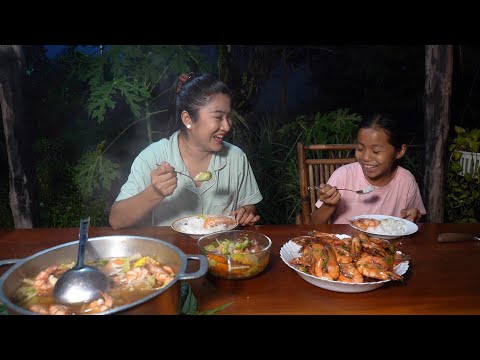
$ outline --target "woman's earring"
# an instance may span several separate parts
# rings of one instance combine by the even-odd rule
[[[185,126],[189,129],[191,129],[191,125],[189,124],[188,124]]]

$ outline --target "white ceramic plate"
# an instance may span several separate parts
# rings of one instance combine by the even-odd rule
[[[185,234],[195,239],[199,239],[201,236],[209,234],[220,231],[231,230],[238,226],[238,222],[236,221],[230,225],[216,226],[212,228],[204,228],[203,226],[206,218],[217,217],[226,217],[235,220],[234,216],[207,215],[193,215],[174,220],[170,226],[176,231],[180,233]]]
[[[290,240],[281,247],[280,256],[284,263],[296,272],[301,277],[306,281],[318,287],[332,291],[348,293],[356,293],[372,291],[382,286],[392,280],[386,280],[373,282],[357,283],[349,283],[325,279],[320,278],[303,272],[297,269],[289,262],[302,254],[300,252],[301,246]],[[409,267],[409,261],[405,261],[394,267],[394,272],[399,275],[405,274]],[[349,235],[341,234],[336,234],[336,236],[340,238],[349,237]]]
[[[354,216],[352,219],[353,221],[361,218],[365,218],[381,220],[386,219],[391,219],[403,222],[405,225],[405,232],[393,235],[389,235],[380,233],[372,232],[368,232],[360,228],[355,226],[351,222],[350,225],[351,227],[364,233],[370,236],[386,239],[395,239],[401,237],[410,235],[418,231],[418,227],[415,223],[408,220],[397,217],[385,215],[370,214],[372,215],[364,215]]]

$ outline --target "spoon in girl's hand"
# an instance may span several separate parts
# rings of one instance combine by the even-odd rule
[[[190,178],[195,181],[199,181],[201,182],[210,180],[212,177],[212,173],[209,171],[202,171],[197,174],[196,175],[196,176],[192,178],[192,177],[181,172],[175,170],[176,173],[181,174]],[[161,165],[157,164],[155,165],[159,166]]]
[[[371,192],[375,190],[373,186],[371,185],[366,188],[361,190],[343,189],[336,189],[339,190],[343,190],[350,191],[354,192],[358,194],[366,194]],[[315,186],[314,188],[315,190],[319,190],[321,189],[317,186]],[[308,190],[312,190],[312,186],[311,188],[309,185]]]

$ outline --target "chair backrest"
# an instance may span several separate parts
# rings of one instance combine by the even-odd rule
[[[305,145],[300,142],[297,144],[298,166],[301,202],[301,213],[296,219],[296,224],[311,224],[311,213],[316,209],[315,204],[317,200],[315,187],[322,183],[327,183],[332,173],[339,167],[356,161],[355,154],[355,144],[317,144]]]

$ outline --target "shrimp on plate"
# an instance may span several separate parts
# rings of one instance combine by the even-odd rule
[[[226,216],[210,216],[212,217],[207,217],[204,222],[204,228],[210,228],[221,225],[224,225],[228,227],[233,226],[237,224],[236,220]]]
[[[352,219],[351,224],[365,231],[370,227],[372,227],[374,228],[380,225],[380,221],[376,219],[366,218],[358,218],[360,219],[353,220]]]

